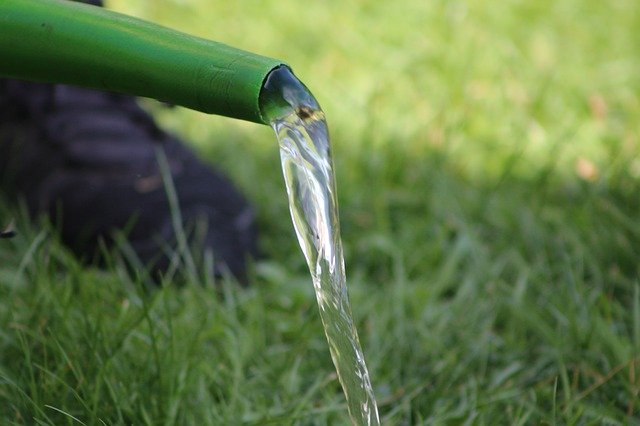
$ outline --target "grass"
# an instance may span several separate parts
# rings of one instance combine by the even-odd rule
[[[279,2],[111,1],[114,8],[253,51],[287,60],[324,106],[333,135],[350,296],[384,424],[636,424],[640,414],[640,134],[637,123],[640,118],[640,5],[636,0],[590,1],[526,1]],[[0,241],[0,424],[347,424],[346,406],[324,340],[311,285],[290,224],[274,139],[266,127],[150,105],[165,126],[189,139],[202,154],[230,174],[258,208],[265,259],[255,265],[251,287],[244,289],[225,279],[214,283],[200,270],[151,290],[127,273],[116,252],[105,270],[83,266],[61,246],[52,230],[25,222],[14,206],[2,206],[2,218],[18,217],[19,237]]]

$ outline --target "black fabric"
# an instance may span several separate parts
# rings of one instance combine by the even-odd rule
[[[228,271],[242,279],[246,273],[246,258],[256,254],[256,230],[253,211],[229,180],[202,162],[177,139],[158,128],[151,117],[131,97],[60,85],[52,85],[0,79],[0,187],[6,192],[23,198],[32,214],[47,213],[60,228],[63,241],[85,258],[93,259],[101,239],[111,244],[114,230],[125,230],[129,241],[141,260],[161,272],[167,268],[169,260],[162,252],[163,243],[173,244],[175,239],[167,198],[157,162],[156,149],[160,146],[166,154],[178,197],[185,228],[192,231],[197,223],[204,226],[202,248],[212,248],[217,273]]]

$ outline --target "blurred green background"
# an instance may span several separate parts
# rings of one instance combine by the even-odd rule
[[[354,312],[384,424],[634,424],[640,412],[640,156],[640,4],[637,0],[487,1],[301,1],[110,0],[110,8],[288,62],[325,109],[332,135],[349,287]],[[221,297],[199,281],[142,292],[117,263],[107,272],[80,266],[50,234],[24,224],[20,237],[0,247],[0,296],[9,301],[0,311],[0,411],[7,423],[75,424],[73,418],[88,424],[346,424],[349,419],[321,329],[311,283],[290,222],[275,138],[268,127],[143,102],[165,126],[186,139],[210,162],[232,176],[258,209],[264,258],[256,264],[250,289],[240,289],[231,282],[218,283]]]
[[[638,48],[640,40],[634,29],[638,23],[638,6],[632,1],[597,2],[593,1],[509,1],[498,4],[484,1],[320,2],[282,2],[267,4],[245,1],[224,4],[206,1],[110,1],[113,8],[214,40],[287,61],[317,97],[329,117],[337,150],[367,151],[391,143],[398,150],[422,154],[433,149],[442,153],[463,173],[479,178],[502,175],[505,163],[527,177],[554,161],[557,174],[575,175],[577,162],[593,164],[597,169],[609,169],[612,161],[637,153],[637,128],[630,125],[638,111]],[[253,133],[267,130],[193,114],[188,121],[175,126],[185,128],[197,144],[207,144],[221,132],[238,133],[238,126],[259,144],[269,144],[270,136]],[[633,168],[638,175],[639,163]]]

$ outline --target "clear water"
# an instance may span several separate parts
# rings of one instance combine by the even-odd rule
[[[282,166],[286,184],[291,215],[300,245],[310,270],[321,317],[333,362],[346,397],[350,416],[354,424],[379,425],[377,407],[364,357],[353,321],[347,292],[335,186],[328,131],[324,115],[317,102],[301,82],[295,78],[288,68],[280,67],[270,74],[261,93],[261,109],[275,131],[279,142]]]

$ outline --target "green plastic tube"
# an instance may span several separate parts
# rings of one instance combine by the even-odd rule
[[[45,82],[70,84],[152,98],[208,113],[261,123],[266,123],[260,114],[259,99],[260,91],[269,72],[284,63],[278,60],[257,55],[97,7],[65,0],[0,0],[0,76]]]

